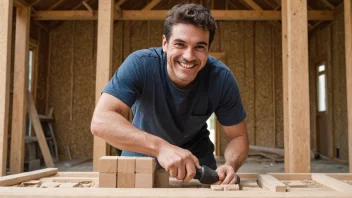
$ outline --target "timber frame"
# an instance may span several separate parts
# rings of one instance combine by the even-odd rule
[[[352,190],[352,185],[348,182],[352,182],[352,174],[348,173],[329,174],[315,173],[277,173],[267,174],[245,173],[239,173],[241,180],[239,191],[212,191],[209,185],[202,185],[196,180],[192,180],[188,183],[184,183],[170,178],[169,188],[145,188],[141,189],[115,188],[99,188],[99,172],[58,172],[56,168],[47,168],[47,169],[11,175],[0,178],[0,196],[17,198],[28,197],[93,197],[137,197],[141,198],[154,197],[170,197],[174,198],[187,197],[212,197],[216,198],[229,197],[239,197],[243,198],[256,197],[276,198],[279,197],[294,197],[298,198],[303,197],[328,197],[337,198],[350,197]],[[60,188],[60,185],[56,188],[22,187],[17,185],[29,181],[33,182],[37,181],[41,183],[50,182],[62,183],[83,182],[89,182],[94,183],[91,187],[85,188]],[[316,186],[309,186],[309,183],[316,183]]]
[[[141,10],[121,10],[120,5],[126,1],[121,0],[116,3],[112,0],[99,0],[98,10],[95,10],[88,4],[89,0],[85,0],[78,6],[84,6],[87,10],[52,10],[66,0],[61,0],[46,10],[36,10],[32,7],[41,0],[29,4],[24,0],[7,0],[0,3],[0,55],[0,113],[0,175],[6,175],[7,144],[8,131],[9,81],[9,73],[11,50],[12,7],[16,5],[18,19],[17,23],[16,40],[15,68],[17,72],[15,77],[16,87],[14,94],[17,105],[13,112],[12,126],[16,126],[14,138],[11,143],[21,145],[19,149],[11,154],[11,173],[23,172],[23,152],[23,138],[26,109],[25,74],[28,55],[25,51],[28,47],[29,26],[28,21],[33,18],[43,29],[48,29],[47,25],[40,24],[44,20],[97,20],[98,24],[96,94],[95,98],[98,102],[102,88],[108,81],[111,74],[112,44],[114,20],[164,20],[167,10],[151,10],[161,0],[153,0]],[[331,21],[334,17],[335,7],[325,0],[322,2],[332,10],[308,10],[306,1],[287,0],[277,1],[279,6],[272,10],[263,10],[251,0],[245,0],[246,4],[251,10],[211,10],[215,19],[220,20],[258,20],[281,21],[282,31],[283,77],[285,156],[285,172],[292,173],[310,173],[310,141],[308,67],[308,31],[315,28],[317,23],[312,26],[310,20]],[[352,88],[352,53],[352,6],[350,0],[344,0],[346,60],[348,127],[349,163],[350,173],[352,170]],[[94,138],[94,155],[93,162],[95,171],[97,168],[97,161],[102,156],[107,155],[108,147],[105,141]],[[78,189],[77,193],[85,193]],[[114,191],[107,191],[106,195]],[[299,94],[300,97],[291,97]],[[243,197],[250,196],[244,193]]]

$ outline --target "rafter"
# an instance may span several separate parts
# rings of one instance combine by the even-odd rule
[[[322,0],[322,3],[328,7],[332,10],[336,9],[334,8],[336,7],[327,0]]]
[[[86,9],[90,11],[91,12],[93,12],[93,10],[89,4],[85,1],[82,1],[82,3]]]
[[[142,10],[150,10],[158,4],[161,0],[152,0],[150,3],[145,6]]]
[[[246,4],[252,8],[254,10],[264,10],[259,6],[252,0],[244,0]]]
[[[57,2],[52,5],[52,6],[47,9],[47,11],[53,10],[54,9],[58,6],[65,1],[67,0],[58,0]]]
[[[232,10],[212,10],[212,16],[218,20],[260,20],[264,21],[273,20],[281,20],[281,11],[266,11]],[[91,11],[85,11],[78,10],[74,11],[38,11],[32,15],[34,20],[96,20],[98,15],[97,11],[89,12]],[[115,16],[115,20],[164,20],[167,14],[168,10],[124,10],[121,12],[121,16]],[[308,11],[308,20],[333,20],[333,11],[319,11],[315,10],[313,11]]]
[[[34,6],[40,2],[42,0],[36,0],[36,1],[30,4],[30,6]]]

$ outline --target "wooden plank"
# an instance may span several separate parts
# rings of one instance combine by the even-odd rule
[[[96,75],[96,93],[95,98],[96,104],[100,98],[101,92],[108,82],[111,76],[112,60],[113,28],[114,6],[114,0],[100,0],[98,6],[100,12],[105,14],[99,15],[98,24],[97,56]],[[93,164],[93,170],[97,172],[98,166],[98,161],[100,157],[107,155],[107,145],[105,141],[100,138],[95,136],[94,139]]]
[[[28,110],[36,136],[37,137],[40,148],[41,151],[45,162],[45,165],[48,167],[55,167],[51,154],[48,147],[44,133],[40,122],[36,108],[30,92],[28,90],[27,92],[27,100]]]
[[[58,169],[56,168],[47,168],[45,169],[44,169],[28,172],[11,175],[0,177],[0,186],[8,186],[18,184],[25,181],[34,180],[40,179],[40,178],[49,176],[54,175],[58,172]]]
[[[262,8],[257,5],[253,0],[244,0],[246,4],[247,4],[254,10],[262,10]]]
[[[318,182],[319,183],[331,188],[337,191],[345,192],[346,191],[352,192],[352,186],[348,184],[328,176],[324,174],[314,173],[316,174],[312,174],[312,179]]]
[[[30,12],[30,8],[26,7],[18,7],[16,10],[16,21],[15,46],[14,69],[13,98],[12,121],[11,143],[10,168],[10,173],[13,174],[23,172],[24,166],[24,156],[25,152],[24,148],[25,144],[24,141],[26,126],[26,92],[28,88],[28,56],[29,40]]]
[[[332,10],[336,9],[334,8],[336,7],[327,0],[322,0],[322,3],[326,5],[326,6]]]
[[[285,172],[296,173],[305,173],[310,172],[310,128],[309,95],[308,62],[308,39],[307,18],[307,1],[291,1],[283,0],[282,8],[284,16],[287,20],[283,23],[283,42],[287,42],[283,46],[283,57],[285,56],[283,64],[284,108],[285,162]]]
[[[54,176],[57,177],[87,177],[98,178],[99,176],[99,172],[59,172]]]
[[[286,192],[286,185],[281,182],[274,177],[270,175],[265,175],[261,174],[257,176],[259,186],[262,188],[265,187],[269,189],[274,192]]]
[[[351,56],[352,54],[352,5],[351,1],[347,0],[344,1],[345,29],[345,38],[346,70],[346,77],[347,99],[347,113],[348,135],[348,140],[349,162],[349,170],[351,174],[352,172],[352,92],[351,88],[352,86],[352,60]]]
[[[327,173],[324,175],[326,175],[330,177],[340,180],[352,180],[352,173]]]
[[[0,54],[0,176],[6,175],[7,154],[8,138],[8,116],[9,106],[10,72],[11,52],[12,20],[13,0],[7,1],[0,1]]]
[[[82,3],[86,9],[90,11],[90,12],[94,12],[93,11],[92,7],[85,1],[82,1]]]
[[[57,0],[59,1],[55,1],[57,2],[55,3],[47,9],[49,11],[54,9],[65,1],[67,0]]]
[[[277,179],[280,180],[310,180],[312,179],[311,174],[312,173],[270,173],[270,175],[271,175]]]
[[[257,20],[261,21],[270,20],[281,20],[281,11],[273,11],[263,10],[259,11],[247,10],[212,10],[211,12],[213,16],[216,20]],[[64,10],[66,11],[38,11],[31,15],[34,20],[98,20],[98,11],[84,11],[78,10],[70,11]],[[122,10],[120,16],[116,15],[113,20],[164,20],[167,15],[167,10]],[[330,21],[333,20],[333,11],[314,11],[308,11],[308,20],[326,20]]]

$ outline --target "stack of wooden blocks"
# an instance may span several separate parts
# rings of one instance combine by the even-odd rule
[[[164,187],[168,187],[169,180],[169,176],[167,172],[159,170],[155,171],[156,163],[154,158],[150,157],[128,157],[122,156],[120,157],[116,156],[104,156],[99,159],[99,187],[104,188],[143,188]]]

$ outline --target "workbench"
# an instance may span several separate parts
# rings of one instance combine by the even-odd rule
[[[294,173],[296,174],[280,173],[257,174],[255,173],[239,173],[241,179],[240,190],[234,191],[212,191],[209,185],[200,184],[197,180],[192,180],[188,183],[184,183],[175,179],[170,179],[169,188],[99,188],[99,172],[58,172],[56,168],[49,168],[40,170],[1,177],[0,178],[0,197],[11,197],[15,198],[34,197],[48,198],[65,197],[86,197],[90,198],[101,197],[106,197],[153,198],[157,197],[178,198],[184,198],[188,197],[201,198],[205,197],[214,198],[230,197],[249,198],[267,198],[290,197],[299,198],[303,197],[326,198],[352,198],[352,173]]]

